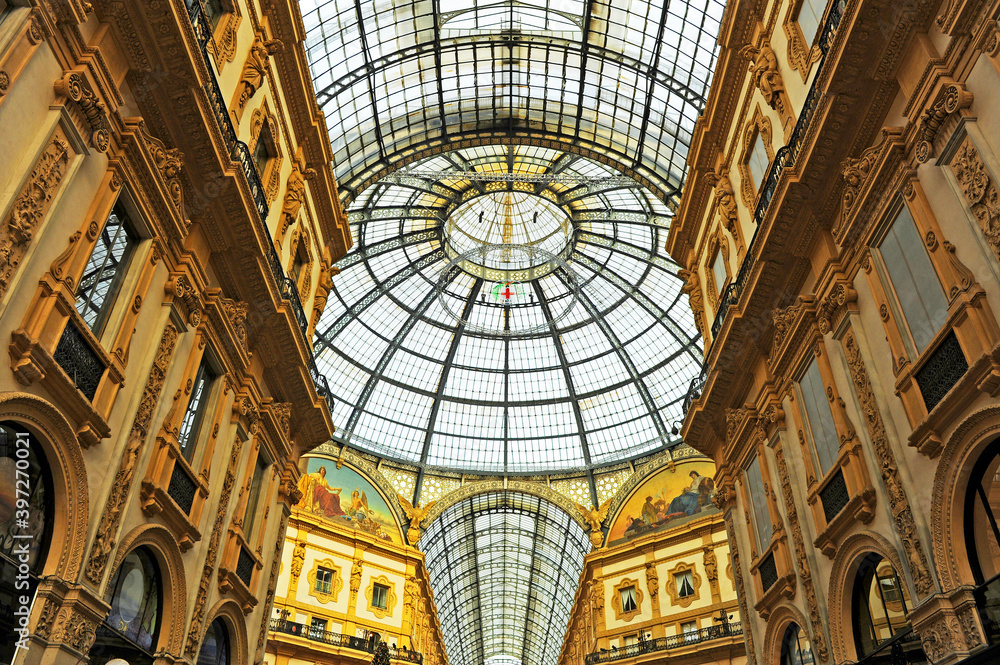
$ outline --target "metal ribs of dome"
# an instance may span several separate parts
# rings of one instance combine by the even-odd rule
[[[621,172],[646,180],[661,198],[677,200],[684,176],[686,157],[696,119],[703,108],[716,56],[716,39],[725,6],[720,0],[657,2],[606,0],[477,0],[419,0],[409,3],[350,0],[302,0],[307,50],[319,102],[333,138],[335,171],[344,200],[354,200],[368,183],[453,142],[470,137],[533,137],[562,141],[613,160]]]
[[[316,359],[333,387],[332,405],[337,439],[404,463],[490,473],[531,473],[589,469],[652,452],[672,443],[669,424],[679,417],[684,388],[700,366],[700,339],[673,263],[662,250],[670,216],[665,205],[644,188],[613,179],[614,171],[584,158],[556,151],[518,146],[490,146],[458,151],[423,161],[413,169],[449,175],[421,186],[408,177],[367,189],[349,213],[355,246],[338,265],[341,271],[317,329]],[[475,170],[487,173],[565,173],[585,182],[505,182],[503,188],[523,188],[560,206],[572,222],[572,239],[566,261],[579,279],[579,301],[564,319],[552,314],[569,295],[566,278],[558,270],[523,285],[528,297],[514,306],[489,300],[490,283],[461,271],[448,275],[442,293],[437,292],[441,270],[448,261],[442,228],[452,210],[496,184],[456,176]],[[538,325],[534,334],[489,334],[482,323],[513,316]],[[614,183],[589,188],[585,180]]]

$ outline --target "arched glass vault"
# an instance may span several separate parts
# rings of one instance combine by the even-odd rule
[[[425,555],[450,663],[454,665],[509,664],[542,665],[557,662],[585,555],[592,548],[583,529],[559,508],[538,497],[518,492],[496,492],[472,496],[451,506],[429,525],[418,544]]]
[[[345,0],[302,0],[307,50],[318,98],[332,136],[336,176],[345,200],[353,200],[367,184],[411,161],[421,150],[440,149],[461,138],[532,136],[560,141],[612,158],[622,171],[647,180],[662,198],[677,201],[685,170],[685,162],[696,119],[703,108],[716,57],[716,40],[725,5],[719,0],[655,1],[625,0],[419,0],[412,2]]]
[[[663,250],[671,214],[663,203],[636,182],[586,158],[555,150],[512,145],[495,145],[454,151],[425,160],[364,191],[349,210],[354,249],[337,264],[341,270],[318,326],[314,349],[318,367],[329,378],[336,440],[406,464],[488,473],[517,474],[590,469],[649,453],[678,442],[669,429],[680,416],[684,390],[701,363],[700,340],[676,266]]]

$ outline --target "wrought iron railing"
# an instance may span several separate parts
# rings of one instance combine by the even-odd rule
[[[859,659],[856,665],[928,665],[929,661],[923,651],[919,637],[911,629],[903,632],[882,643],[872,652]]]
[[[256,563],[253,557],[245,546],[240,546],[240,550],[235,571],[237,577],[250,589],[252,578]]]
[[[60,365],[76,386],[88,400],[93,401],[106,367],[99,354],[96,352],[71,317],[67,323],[53,354],[54,361]]]
[[[334,632],[317,630],[305,624],[278,619],[271,619],[269,628],[271,632],[281,633],[306,638],[310,640],[333,646],[351,649],[368,653],[374,653],[377,644],[374,640],[361,637],[350,636]],[[390,659],[420,664],[424,661],[421,652],[393,646],[387,646],[389,653]]]
[[[239,163],[249,185],[261,225],[267,241],[265,251],[268,264],[282,299],[288,301],[307,347],[311,350],[311,344],[308,336],[309,320],[303,308],[295,282],[284,269],[266,222],[269,211],[269,206],[263,185],[250,149],[245,142],[240,141],[231,120],[227,106],[209,57],[208,45],[212,35],[211,25],[205,14],[201,0],[187,0],[190,19],[210,77],[204,88],[215,116],[231,159]],[[330,392],[326,378],[320,374],[309,352],[309,367],[311,376],[321,397],[327,399]]]
[[[728,637],[737,637],[743,634],[742,624],[737,621],[667,637],[646,640],[620,648],[604,649],[587,655],[585,659],[586,665],[632,658],[649,653],[663,651]]]
[[[938,346],[930,355],[925,363],[915,374],[915,380],[919,388],[928,412],[932,411],[951,389],[965,374],[969,366],[961,347],[952,329],[942,340]]]
[[[824,24],[819,43],[822,53],[813,82],[799,115],[788,144],[778,150],[767,172],[754,212],[755,231],[736,279],[727,288],[721,297],[711,329],[713,339],[716,337],[724,322],[730,307],[737,304],[744,290],[755,263],[756,242],[759,229],[766,215],[784,169],[794,164],[802,144],[803,139],[822,94],[819,88],[820,75],[835,34],[842,18],[846,0],[838,0],[833,6]]]
[[[849,493],[843,473],[840,469],[830,478],[825,487],[820,490],[819,495],[822,505],[826,522],[830,524],[850,501]]]
[[[772,551],[762,560],[758,569],[763,591],[767,591],[778,581],[778,576],[774,552]]]
[[[989,580],[975,589],[974,594],[975,601],[985,635],[989,644],[1000,644],[1000,574]]]
[[[683,413],[686,415],[691,405],[696,399],[700,398],[703,389],[707,379],[707,365],[703,365],[700,373],[690,383],[682,405]]]
[[[177,504],[185,515],[190,515],[196,493],[198,488],[196,483],[185,470],[180,463],[175,462],[168,485],[167,492],[168,496]]]

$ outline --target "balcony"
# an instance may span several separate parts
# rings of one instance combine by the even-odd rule
[[[922,650],[920,638],[911,629],[895,636],[879,645],[877,649],[858,661],[856,665],[929,665],[929,661]]]
[[[694,632],[649,640],[626,646],[620,649],[602,650],[587,655],[585,659],[586,665],[622,660],[637,657],[645,654],[670,650],[690,646],[724,638],[738,637],[743,635],[742,623],[729,623],[723,625],[704,628]]]
[[[272,633],[279,633],[304,638],[320,644],[349,649],[373,655],[376,645],[375,641],[360,637],[350,636],[335,632],[315,630],[305,624],[278,619],[271,619],[269,628]],[[390,659],[405,662],[421,664],[423,660],[422,654],[416,651],[389,646],[388,650]],[[366,662],[371,659],[365,657]]]
[[[266,223],[269,209],[263,186],[249,147],[238,138],[234,127],[208,52],[208,46],[212,33],[212,27],[204,11],[202,0],[186,0],[189,15],[208,74],[208,82],[203,86],[231,159],[238,164],[248,183],[255,205],[257,219],[266,239],[265,248],[267,262],[281,298],[289,303],[307,349],[311,349],[312,345],[307,335],[309,320],[302,305],[296,284],[285,272]],[[309,372],[319,396],[327,401],[330,391],[326,377],[318,371],[311,353],[307,353]]]

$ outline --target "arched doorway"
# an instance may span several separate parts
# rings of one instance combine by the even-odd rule
[[[815,661],[811,644],[807,635],[798,624],[792,622],[786,629],[782,640],[780,665],[814,665]]]
[[[198,655],[197,665],[231,665],[229,632],[224,620],[220,617],[215,619],[209,626]]]
[[[138,547],[127,554],[115,574],[108,588],[107,602],[111,605],[111,609],[103,624],[98,627],[96,641],[89,654],[91,665],[106,665],[112,658],[124,658],[132,665],[152,665],[157,646],[163,608],[162,584],[159,567],[153,554],[145,547]]]
[[[991,442],[982,453],[973,467],[965,494],[964,517],[964,528],[966,549],[969,555],[969,564],[977,586],[976,595],[983,627],[991,643],[1000,641],[1000,437]]]
[[[40,576],[44,568],[51,539],[54,504],[51,474],[41,446],[34,435],[17,422],[3,420],[0,424],[0,635],[14,636],[15,630],[28,620],[27,612],[32,605]],[[0,646],[0,663],[11,663],[15,653],[14,640],[6,640]],[[26,606],[21,603],[22,598],[30,599]],[[28,569],[20,568],[25,563]]]

